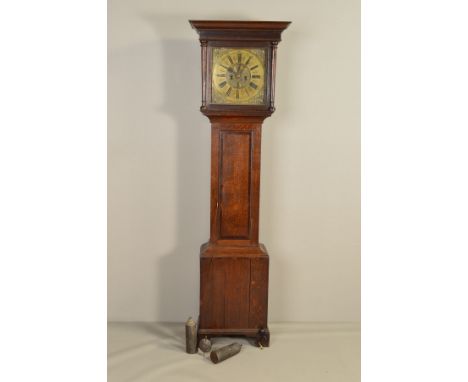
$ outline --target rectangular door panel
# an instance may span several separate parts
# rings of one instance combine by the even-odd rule
[[[251,172],[251,145],[252,141],[250,132],[229,132],[225,131],[221,133],[221,144],[220,157],[221,161],[219,178],[220,180],[220,239],[248,239],[250,235],[250,194]]]

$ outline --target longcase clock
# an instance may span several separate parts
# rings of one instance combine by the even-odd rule
[[[281,32],[289,26],[290,22],[256,21],[190,21],[191,26],[199,33],[202,61],[202,100],[201,111],[211,121],[211,189],[210,240],[201,246],[200,257],[200,310],[198,326],[198,339],[205,337],[240,335],[254,338],[257,345],[269,346],[270,335],[267,322],[269,257],[265,246],[259,242],[259,208],[261,131],[263,121],[274,112],[274,90],[277,46],[281,39]]]

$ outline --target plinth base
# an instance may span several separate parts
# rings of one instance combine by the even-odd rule
[[[200,266],[200,308],[198,337],[233,336],[255,337],[257,345],[269,346],[269,334],[267,321],[269,257],[265,246],[261,244],[250,246],[221,246],[206,244],[201,247]]]

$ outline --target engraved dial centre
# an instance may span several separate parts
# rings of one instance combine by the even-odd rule
[[[251,73],[249,68],[244,64],[239,64],[229,68],[232,70],[228,70],[227,78],[227,82],[232,88],[239,89],[244,88],[248,86],[251,78]]]

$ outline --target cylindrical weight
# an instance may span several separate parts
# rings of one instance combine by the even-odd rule
[[[218,349],[211,352],[210,357],[213,363],[217,364],[218,363],[235,355],[240,352],[242,345],[237,343],[233,343],[231,344]]]
[[[197,336],[196,323],[190,316],[185,325],[186,335],[186,352],[190,354],[192,354],[197,353]]]

